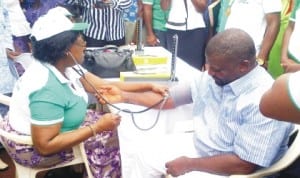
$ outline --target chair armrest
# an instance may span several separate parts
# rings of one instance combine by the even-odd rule
[[[31,136],[19,135],[13,134],[15,133],[10,133],[1,129],[0,130],[0,135],[4,137],[9,140],[11,140],[18,143],[30,145],[33,145],[33,142]]]
[[[2,129],[0,129],[0,135],[8,139],[18,143],[24,144],[33,145],[33,142],[31,136],[19,135],[13,134],[15,133],[10,133]],[[1,94],[0,95],[0,103],[4,104],[9,106],[10,105],[11,97]],[[2,119],[1,116],[0,118]]]
[[[0,95],[0,103],[4,104],[9,106],[11,98],[8,96],[1,94]]]

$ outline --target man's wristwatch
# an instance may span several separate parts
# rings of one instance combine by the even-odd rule
[[[261,59],[262,58],[257,58],[256,60],[259,65],[261,66],[265,64],[265,60]]]

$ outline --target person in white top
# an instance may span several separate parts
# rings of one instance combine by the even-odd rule
[[[25,15],[20,5],[20,4],[19,0],[5,0],[6,5],[8,9],[10,23],[13,37],[14,47],[17,52],[21,52],[22,53],[26,52],[30,52],[29,40],[29,36],[31,32],[30,24],[29,23],[26,19]]]
[[[175,34],[179,35],[178,36],[178,48],[177,55],[182,59],[195,68],[200,69],[204,66],[205,63],[204,50],[208,35],[207,36],[206,26],[203,17],[203,13],[206,9],[207,5],[207,0],[161,0],[161,6],[163,10],[170,10],[166,25],[167,31],[167,49],[172,52],[172,39]]]
[[[267,68],[267,62],[270,51],[276,38],[279,31],[280,25],[280,16],[282,5],[280,0],[225,0],[223,1],[229,1],[227,9],[223,11],[221,15],[227,16],[227,20],[225,25],[225,29],[232,28],[239,28],[247,32],[254,40],[257,53],[257,57],[259,64]]]
[[[25,15],[21,7],[20,2],[19,0],[5,0],[4,3],[6,4],[8,11],[10,24],[12,33],[13,45],[15,51],[18,58],[19,59],[30,62],[28,59],[27,55],[31,52],[30,42],[29,38],[31,31],[30,24],[26,19]],[[26,67],[21,64],[18,60],[14,60],[13,63],[17,71],[17,75],[20,76],[25,72]],[[21,55],[21,54],[25,54],[26,55]]]

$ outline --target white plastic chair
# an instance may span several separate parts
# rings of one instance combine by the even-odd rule
[[[37,173],[42,171],[54,169],[68,166],[72,165],[76,165],[82,163],[85,165],[85,168],[87,172],[88,178],[93,178],[88,162],[83,143],[80,143],[72,148],[73,150],[74,158],[71,162],[59,164],[53,167],[45,168],[34,168],[26,167],[17,163],[14,159],[12,159],[15,165],[16,169],[16,178],[35,178]],[[24,144],[33,145],[32,139],[31,136],[22,136],[7,132],[0,128],[0,135],[8,139],[18,143]],[[0,94],[0,103],[4,104],[9,105],[10,101],[10,97]],[[2,120],[2,118],[0,118],[0,123]],[[0,142],[2,143],[2,141],[0,138]]]
[[[270,176],[271,175],[279,172],[291,165],[300,155],[300,125],[296,124],[295,123],[295,128],[294,132],[298,131],[298,132],[292,143],[287,151],[281,159],[280,159],[272,165],[270,167],[261,169],[253,173],[245,175],[232,175],[228,177],[231,178],[262,178],[266,176]],[[170,175],[166,175],[165,178],[174,178]]]
[[[296,124],[295,125],[295,131],[299,131],[298,132],[294,140],[287,151],[281,159],[280,159],[271,166],[267,168],[264,168],[255,172],[251,174],[245,175],[231,175],[230,178],[262,178],[266,176],[274,174],[279,172],[291,165],[300,155],[300,125]]]

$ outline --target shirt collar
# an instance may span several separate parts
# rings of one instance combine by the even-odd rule
[[[262,75],[262,71],[260,70],[266,70],[261,68],[263,67],[257,65],[256,67],[246,74],[238,79],[224,86],[224,88],[225,88],[229,87],[236,96],[240,95],[242,93],[246,90],[249,90],[253,85],[253,81],[259,80],[259,76]]]
[[[69,80],[58,71],[57,68],[56,68],[52,65],[47,63],[43,64],[51,71],[53,72],[53,73],[62,84],[67,83],[71,83],[70,80]]]

